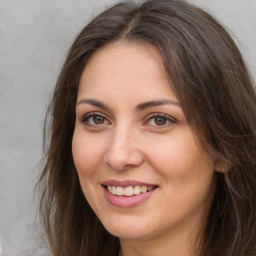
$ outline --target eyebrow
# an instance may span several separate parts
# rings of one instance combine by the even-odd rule
[[[181,105],[179,102],[171,100],[163,99],[161,100],[155,100],[142,103],[138,104],[135,108],[136,111],[142,111],[148,108],[151,108],[156,106],[167,105],[171,105],[181,107]],[[76,104],[76,106],[81,104],[85,103],[101,108],[110,112],[113,112],[111,107],[108,106],[102,102],[94,99],[80,99]]]
[[[79,100],[76,104],[76,106],[77,106],[81,104],[85,103],[101,108],[110,112],[112,112],[112,109],[108,106],[100,101],[93,99],[83,99]]]
[[[164,105],[172,105],[181,107],[181,104],[178,102],[171,100],[164,99],[162,100],[149,101],[147,102],[138,104],[136,107],[136,110],[139,111],[145,110],[145,109],[157,106]]]

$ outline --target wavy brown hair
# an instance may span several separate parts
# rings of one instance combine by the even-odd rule
[[[75,122],[75,107],[79,82],[83,69],[93,53],[107,44],[120,39],[155,45],[160,51],[167,74],[173,84],[172,88],[177,95],[189,124],[208,153],[214,157],[223,170],[216,172],[216,191],[204,231],[200,255],[209,256],[256,256],[256,96],[254,84],[237,46],[222,25],[206,12],[182,0],[149,0],[139,5],[131,2],[120,3],[106,10],[91,21],[76,38],[68,53],[56,85],[45,123],[45,164],[38,184],[41,198],[40,211],[52,255],[57,256],[103,256],[118,255],[120,241],[106,231],[88,204],[82,192],[72,156],[71,145]]]

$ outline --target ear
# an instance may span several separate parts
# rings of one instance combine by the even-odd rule
[[[229,171],[230,170],[230,166],[227,162],[221,161],[216,160],[215,163],[215,171],[221,173],[225,173]]]

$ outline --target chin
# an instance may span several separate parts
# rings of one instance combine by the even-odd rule
[[[105,222],[107,223],[102,223],[108,232],[114,236],[125,239],[139,239],[148,237],[152,230],[151,229],[153,228],[151,224],[147,223],[140,218],[136,217],[132,216],[134,217],[126,218],[115,218],[112,220]],[[148,229],[150,226],[150,230]]]
[[[122,239],[128,239],[132,240],[137,239],[144,239],[149,236],[148,232],[147,232],[140,230],[129,229],[129,230],[122,229],[124,230],[116,229],[107,229],[108,232],[114,236],[119,238]]]

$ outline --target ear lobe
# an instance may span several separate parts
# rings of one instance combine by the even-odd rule
[[[230,170],[230,166],[227,162],[221,161],[215,161],[215,171],[221,173],[225,173],[229,171]]]

